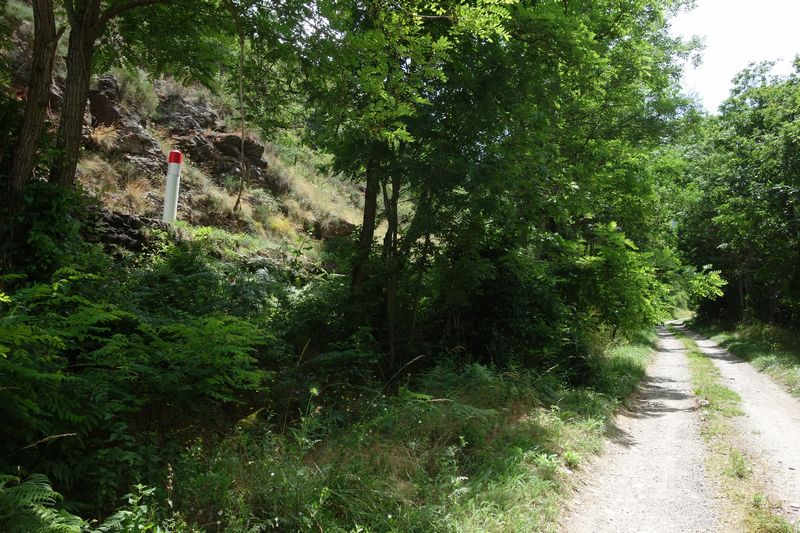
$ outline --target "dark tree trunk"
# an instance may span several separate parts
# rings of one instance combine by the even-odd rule
[[[739,309],[737,314],[740,321],[744,320],[746,316],[746,311],[745,313],[746,306],[745,293],[744,278],[742,274],[738,280],[737,286],[738,288],[738,301]]]
[[[239,50],[240,54],[239,61],[239,67],[238,94],[240,111],[241,129],[240,156],[240,177],[238,195],[233,210],[235,213],[239,210],[242,197],[246,182],[248,169],[246,164],[245,153],[246,117],[244,95],[244,78],[245,56],[245,34],[241,24],[237,22],[239,34]],[[236,21],[239,21],[238,16],[234,9],[233,14]]]
[[[354,293],[359,292],[366,278],[366,267],[372,247],[376,223],[377,209],[377,201],[380,184],[378,172],[380,168],[374,155],[367,161],[365,200],[362,225],[353,270],[352,289]]]
[[[33,0],[34,20],[34,45],[31,71],[28,87],[28,92],[23,121],[13,155],[5,201],[9,210],[15,210],[19,207],[26,183],[29,181],[34,167],[36,151],[44,126],[52,79],[52,72],[58,36],[56,31],[52,0]]]
[[[67,60],[67,75],[57,142],[57,147],[60,153],[59,158],[51,171],[51,181],[70,187],[74,181],[82,139],[82,130],[90,81],[94,43],[101,31],[101,13],[99,0],[91,0],[73,8],[67,8],[71,26]]]
[[[387,321],[387,328],[389,340],[389,359],[386,364],[390,371],[394,371],[397,364],[397,350],[396,339],[398,307],[398,301],[397,297],[399,273],[401,267],[398,257],[398,229],[399,225],[398,214],[398,205],[400,189],[400,177],[394,174],[391,179],[391,194],[387,189],[387,185],[383,183],[383,196],[388,226],[384,241],[383,257],[387,274],[385,298]]]

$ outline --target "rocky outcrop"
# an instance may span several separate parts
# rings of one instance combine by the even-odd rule
[[[239,176],[241,171],[240,154],[242,147],[242,139],[241,135],[225,131],[225,127],[216,111],[203,101],[194,101],[175,93],[168,93],[157,106],[155,122],[169,131],[179,148],[190,157],[193,163],[208,170],[211,175],[221,179],[226,176]],[[249,179],[252,183],[265,183],[274,194],[285,194],[288,190],[288,184],[273,181],[266,171],[268,166],[263,157],[265,149],[263,145],[252,138],[246,137],[244,141],[244,157]]]
[[[216,112],[206,102],[192,102],[175,93],[166,96],[162,99],[156,109],[156,123],[167,128],[172,133],[181,135],[200,130],[209,130],[224,131],[224,126]]]
[[[120,107],[120,90],[116,78],[110,75],[105,75],[98,79],[96,88],[89,91],[89,97],[90,109],[94,125],[114,125],[122,119],[122,113]]]
[[[232,216],[223,194],[241,175],[241,160],[243,156],[247,173],[248,187],[271,199],[267,212],[281,211],[317,239],[328,239],[351,236],[356,227],[346,220],[307,206],[289,215],[288,202],[284,197],[292,191],[291,173],[277,165],[273,168],[267,163],[265,145],[252,136],[243,138],[234,131],[227,130],[218,112],[205,101],[162,81],[155,84],[158,102],[154,116],[148,118],[130,103],[117,79],[110,74],[97,79],[89,95],[90,127],[86,132],[88,145],[94,150],[105,152],[104,158],[127,161],[151,177],[149,197],[145,199],[149,214],[156,216],[160,208],[163,177],[166,170],[166,158],[159,143],[150,132],[149,126],[157,125],[159,132],[167,133],[173,146],[183,151],[192,166],[203,170],[220,188],[210,188],[194,174],[187,174],[186,184],[181,190],[180,217],[193,223],[227,227],[233,231],[253,232],[259,229],[253,218]],[[98,220],[99,241],[134,251],[144,245],[142,228],[156,223],[147,218],[105,212]],[[113,165],[107,170],[128,177],[139,175]],[[259,216],[267,216],[262,204]],[[299,191],[296,200],[303,203]],[[129,210],[144,210],[140,206]],[[245,199],[255,206],[251,198]]]
[[[330,216],[322,220],[314,222],[313,235],[316,239],[326,240],[333,238],[350,236],[355,231],[356,226],[349,222],[340,218]]]
[[[119,248],[135,252],[139,252],[143,250],[149,238],[149,229],[160,229],[166,231],[170,230],[169,225],[158,220],[150,218],[114,212],[103,209],[92,212],[94,239],[110,249]]]
[[[89,107],[92,119],[92,126],[114,126],[117,130],[117,139],[114,150],[125,160],[151,175],[163,174],[166,169],[166,162],[159,143],[148,131],[145,126],[147,122],[135,113],[128,110],[123,107],[120,100],[121,94],[117,80],[111,75],[104,75],[98,79],[96,87],[89,92]]]

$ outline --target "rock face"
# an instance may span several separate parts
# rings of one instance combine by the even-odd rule
[[[356,226],[341,218],[329,217],[323,220],[314,222],[314,229],[313,234],[315,238],[325,240],[338,237],[345,237],[351,235],[356,228]]]
[[[220,179],[225,176],[239,176],[241,172],[240,155],[242,140],[240,135],[224,131],[225,127],[216,111],[204,102],[190,100],[178,94],[170,93],[163,98],[156,109],[157,115],[155,122],[169,131],[179,148],[187,154],[194,163],[204,168]],[[249,180],[256,183],[267,180],[266,171],[268,164],[263,158],[265,146],[250,138],[244,138],[244,154]],[[281,195],[289,190],[287,186],[269,186],[271,191],[281,191]]]
[[[106,75],[98,79],[96,89],[90,90],[89,95],[90,108],[94,125],[114,125],[122,119],[122,113],[120,109],[120,90],[116,79],[110,75]]]
[[[212,134],[209,138],[219,152],[226,156],[233,157],[238,159],[240,156],[242,141],[240,135],[222,133],[224,134]],[[244,142],[244,151],[245,159],[253,166],[259,167],[263,165],[265,166],[265,162],[261,159],[264,152],[264,147],[251,139],[246,138]]]
[[[113,126],[117,129],[118,137],[114,151],[120,153],[123,159],[141,169],[146,173],[152,175],[162,174],[166,169],[165,159],[159,143],[150,134],[144,126],[146,122],[136,114],[125,109],[120,102],[121,95],[117,80],[112,75],[105,75],[98,79],[96,88],[89,92],[89,107],[92,118],[92,126]]]
[[[148,129],[150,120],[168,135],[175,147],[183,151],[193,166],[201,169],[220,186],[230,187],[231,180],[241,177],[241,158],[243,154],[250,187],[263,189],[276,199],[288,194],[293,188],[288,174],[270,166],[265,158],[265,145],[254,138],[246,137],[243,142],[241,135],[227,129],[218,112],[206,102],[172,89],[168,85],[156,83],[156,95],[159,99],[154,118],[150,119],[144,117],[128,104],[118,80],[108,73],[98,79],[89,94],[89,125],[86,135],[91,148],[104,151],[118,161],[123,159],[153,178],[152,185],[162,182],[166,169],[166,158],[159,142]],[[142,246],[141,226],[153,225],[152,221],[139,217],[106,212],[99,216],[97,224],[102,242],[133,250]],[[203,224],[220,225],[218,207],[202,205],[210,197],[205,190],[194,190],[190,180],[181,192],[182,218]],[[350,236],[356,228],[351,222],[330,214],[309,213],[302,221],[304,229],[312,231],[317,240]],[[153,188],[148,204],[157,205],[161,202],[159,188]],[[113,129],[105,139],[97,128],[102,126]],[[278,199],[272,209],[286,208]],[[234,217],[224,223],[231,224],[241,220]]]
[[[124,214],[103,209],[92,213],[93,227],[95,234],[95,239],[110,248],[117,247],[136,252],[142,251],[148,239],[149,228],[157,228],[169,232],[169,225],[158,220],[132,215]]]
[[[219,116],[208,104],[200,102],[190,102],[178,94],[168,94],[159,104],[156,110],[157,116],[156,123],[165,127],[172,133],[184,135],[188,132],[207,129],[218,130],[224,129],[224,125],[220,121]]]

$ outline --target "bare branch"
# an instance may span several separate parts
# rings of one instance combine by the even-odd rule
[[[66,434],[61,434],[49,436],[39,440],[22,448],[22,450],[29,449],[44,443],[54,440],[66,437],[72,437],[77,436],[77,433],[64,433]]]

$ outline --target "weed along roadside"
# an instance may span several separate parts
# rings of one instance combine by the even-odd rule
[[[719,479],[725,510],[733,518],[735,530],[754,532],[791,532],[796,531],[786,516],[790,516],[773,495],[783,492],[784,487],[775,484],[768,467],[747,441],[747,433],[751,432],[744,417],[743,399],[740,394],[723,384],[726,380],[713,360],[698,345],[693,335],[686,330],[683,324],[670,326],[671,331],[680,337],[687,350],[690,363],[693,390],[697,397],[702,420],[702,432],[707,448],[707,462],[709,473]]]
[[[217,499],[238,502],[231,515],[294,516],[323,531],[338,531],[356,524],[370,531],[413,531],[502,532],[557,531],[556,519],[577,470],[593,455],[601,450],[608,421],[640,382],[653,349],[647,344],[623,344],[589,360],[594,371],[592,381],[580,387],[571,386],[554,372],[544,374],[522,369],[495,370],[478,364],[462,368],[448,364],[437,366],[404,387],[396,397],[378,397],[362,420],[343,432],[312,407],[301,431],[293,440],[270,434],[267,445],[261,437],[244,432],[226,442],[217,456],[207,458],[210,471],[202,476],[237,479],[235,491],[195,494],[200,509]],[[199,479],[183,478],[184,483],[194,487]],[[272,497],[271,509],[260,507]]]

